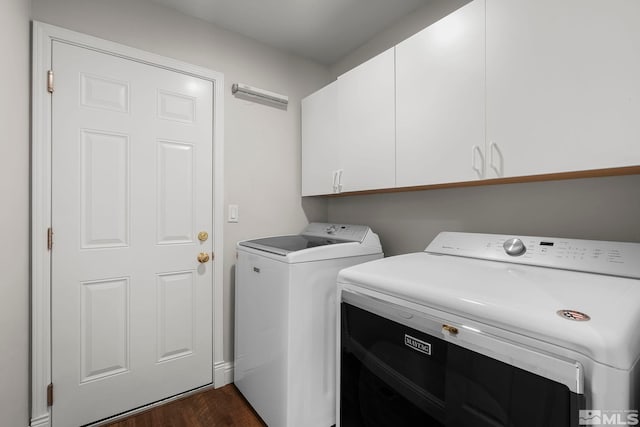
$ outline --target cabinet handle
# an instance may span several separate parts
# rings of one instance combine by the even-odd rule
[[[342,180],[343,170],[341,169],[339,170],[338,171],[338,192],[342,192],[343,185],[342,184]]]
[[[332,183],[333,193],[337,193],[338,191],[337,180],[338,172],[339,171],[335,170],[333,172],[333,179]]]
[[[485,163],[483,155],[481,149],[477,144],[472,147],[472,169],[477,173],[479,178],[484,178],[485,172],[484,168]],[[480,167],[478,167],[476,161],[479,156],[480,160]]]
[[[497,144],[493,142],[490,145],[490,167],[494,170],[498,177],[502,177],[504,174],[504,159],[502,154]],[[494,153],[498,153],[495,157],[499,159],[499,164],[497,167],[494,159]]]

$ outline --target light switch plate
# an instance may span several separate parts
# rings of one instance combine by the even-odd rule
[[[239,206],[237,205],[229,205],[228,208],[228,222],[231,223],[237,223],[239,219]]]

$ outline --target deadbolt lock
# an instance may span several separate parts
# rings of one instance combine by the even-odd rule
[[[199,241],[203,242],[207,240],[208,240],[208,233],[206,231],[202,231],[198,233],[198,237]]]
[[[209,253],[201,252],[198,256],[197,258],[200,263],[205,263],[209,261],[210,259]]]

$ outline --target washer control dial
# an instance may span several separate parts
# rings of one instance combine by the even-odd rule
[[[337,229],[336,225],[330,225],[326,227],[325,232],[329,234],[335,234],[337,230]]]
[[[521,239],[515,238],[511,238],[504,242],[503,247],[506,253],[511,256],[518,256],[522,255],[526,252],[526,248],[524,244]]]

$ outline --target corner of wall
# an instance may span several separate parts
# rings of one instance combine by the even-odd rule
[[[332,80],[349,70],[397,44],[447,15],[463,6],[472,0],[432,0],[423,6],[405,16],[344,57],[330,66],[330,72]]]

